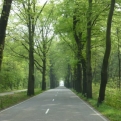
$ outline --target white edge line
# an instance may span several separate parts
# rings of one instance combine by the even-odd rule
[[[23,101],[19,103],[7,108],[0,111],[0,113],[1,113],[12,108],[21,104],[29,100],[30,100],[35,97],[41,94],[41,96],[44,92],[48,92],[50,90],[47,90],[43,92],[30,98]],[[57,96],[57,95],[56,94],[56,96]]]
[[[97,111],[92,107],[83,100],[77,96],[73,91],[72,93],[74,94],[81,100],[92,110],[101,118],[105,121],[109,121],[109,120],[105,118],[102,114]]]
[[[48,108],[45,113],[46,115],[49,111],[49,110]]]
[[[39,94],[32,97],[30,97],[30,98],[23,101],[19,103],[7,108],[0,111],[0,113],[1,113],[12,108],[21,104],[29,100],[30,100],[35,97],[39,95]],[[41,92],[41,94],[42,94],[42,93]]]

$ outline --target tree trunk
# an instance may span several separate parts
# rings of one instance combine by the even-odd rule
[[[108,62],[110,54],[111,48],[111,36],[110,38],[111,34],[111,26],[113,14],[114,9],[115,5],[115,0],[111,0],[111,5],[108,17],[107,24],[106,39],[106,48],[103,60],[102,68],[101,73],[101,81],[100,88],[99,92],[98,103],[102,103],[103,100],[104,102],[105,97],[106,83],[107,85],[108,75]]]
[[[55,76],[53,68],[53,64],[51,64],[50,69],[50,87],[51,89],[55,88]],[[51,62],[51,61],[50,60],[50,62]]]
[[[42,73],[43,71],[42,76],[42,90],[46,90],[46,59],[44,57],[43,62],[43,70]]]
[[[29,38],[29,71],[28,84],[28,90],[27,95],[29,96],[34,95],[34,83],[35,79],[34,78],[34,60],[33,47],[33,39],[31,38]]]
[[[76,77],[77,73],[77,69],[78,68],[74,67],[74,71],[73,80],[73,89],[77,91],[76,89],[77,89],[76,85],[77,87],[77,81],[76,83],[77,79],[77,75]]]
[[[77,59],[78,57],[77,68],[77,92],[81,93],[82,91],[82,73],[81,60],[81,56],[80,52],[78,52],[78,56]],[[80,50],[81,52],[81,49]]]
[[[30,3],[28,3],[28,26],[29,40],[29,69],[28,82],[28,86],[27,95],[29,96],[34,95],[34,84],[35,80],[34,75],[34,34],[35,26],[33,22],[33,19],[30,13],[31,7]]]
[[[12,2],[12,0],[4,0],[2,11],[0,19],[0,71],[1,69],[3,54],[4,46],[6,33],[6,29],[8,21],[10,11]]]
[[[68,65],[66,77],[65,79],[67,80],[65,80],[66,84],[65,82],[66,85],[64,85],[68,88],[70,88],[71,82],[70,78],[71,76],[71,67],[69,63]]]
[[[86,86],[87,88],[86,75],[86,61],[82,55],[81,57],[82,66],[83,72],[83,83],[82,94],[86,96],[87,92]]]
[[[91,20],[91,16],[92,12],[91,14],[92,8],[92,0],[88,0],[89,4],[87,15],[87,40],[86,55],[86,66],[87,70],[86,70],[87,84],[87,98],[92,98],[92,75],[91,60],[91,29],[92,29],[91,25],[92,27],[91,22],[92,24]]]
[[[76,76],[75,88],[77,92],[82,92],[82,75],[81,60],[81,56],[83,47],[82,42],[82,33],[81,32],[77,32],[76,27],[79,21],[78,17],[76,12],[78,11],[75,9],[73,17],[73,29],[74,37],[77,47],[77,53],[76,57],[78,62],[77,63],[77,74],[76,72],[77,76],[76,74],[77,78]]]
[[[42,68],[43,66],[42,71],[42,90],[46,90],[46,40],[44,40],[43,43],[43,57],[42,61],[43,65]]]
[[[117,32],[118,44],[118,63],[119,67],[118,71],[119,75],[119,78],[117,86],[120,90],[120,81],[121,73],[120,75],[121,71],[121,68],[120,70],[121,65],[120,61],[121,63],[120,54],[120,42],[119,33],[119,29],[117,27]]]

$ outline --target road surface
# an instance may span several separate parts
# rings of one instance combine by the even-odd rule
[[[25,101],[14,106],[4,110],[0,112],[0,121],[110,121],[108,120],[102,116],[91,107],[83,101],[76,96],[73,92],[68,89],[67,89],[64,87],[57,87],[59,88],[49,90],[44,92]]]

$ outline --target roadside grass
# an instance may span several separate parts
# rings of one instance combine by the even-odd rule
[[[25,90],[24,92],[20,92],[16,93],[10,95],[0,96],[0,110],[7,108],[21,102],[28,99],[32,97],[33,96],[27,96],[27,92]],[[42,93],[41,89],[35,89],[35,95],[34,96],[38,94]]]
[[[10,87],[9,89],[6,89],[0,88],[0,93],[9,92],[19,90],[23,90],[23,88],[13,89],[11,91]]]
[[[100,112],[100,113],[106,117],[111,121],[121,121],[121,91],[117,90],[118,89],[113,89],[107,86],[106,91],[105,101],[98,107],[97,106],[97,102],[99,90],[99,84],[94,85],[94,84],[92,85],[93,89],[93,97],[92,99],[88,99],[81,94],[74,91],[79,97],[85,101],[95,109]]]

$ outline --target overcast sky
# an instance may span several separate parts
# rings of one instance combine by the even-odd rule
[[[43,4],[47,1],[50,1],[48,0],[38,0],[39,3]],[[0,4],[2,4],[3,0],[0,0]]]

